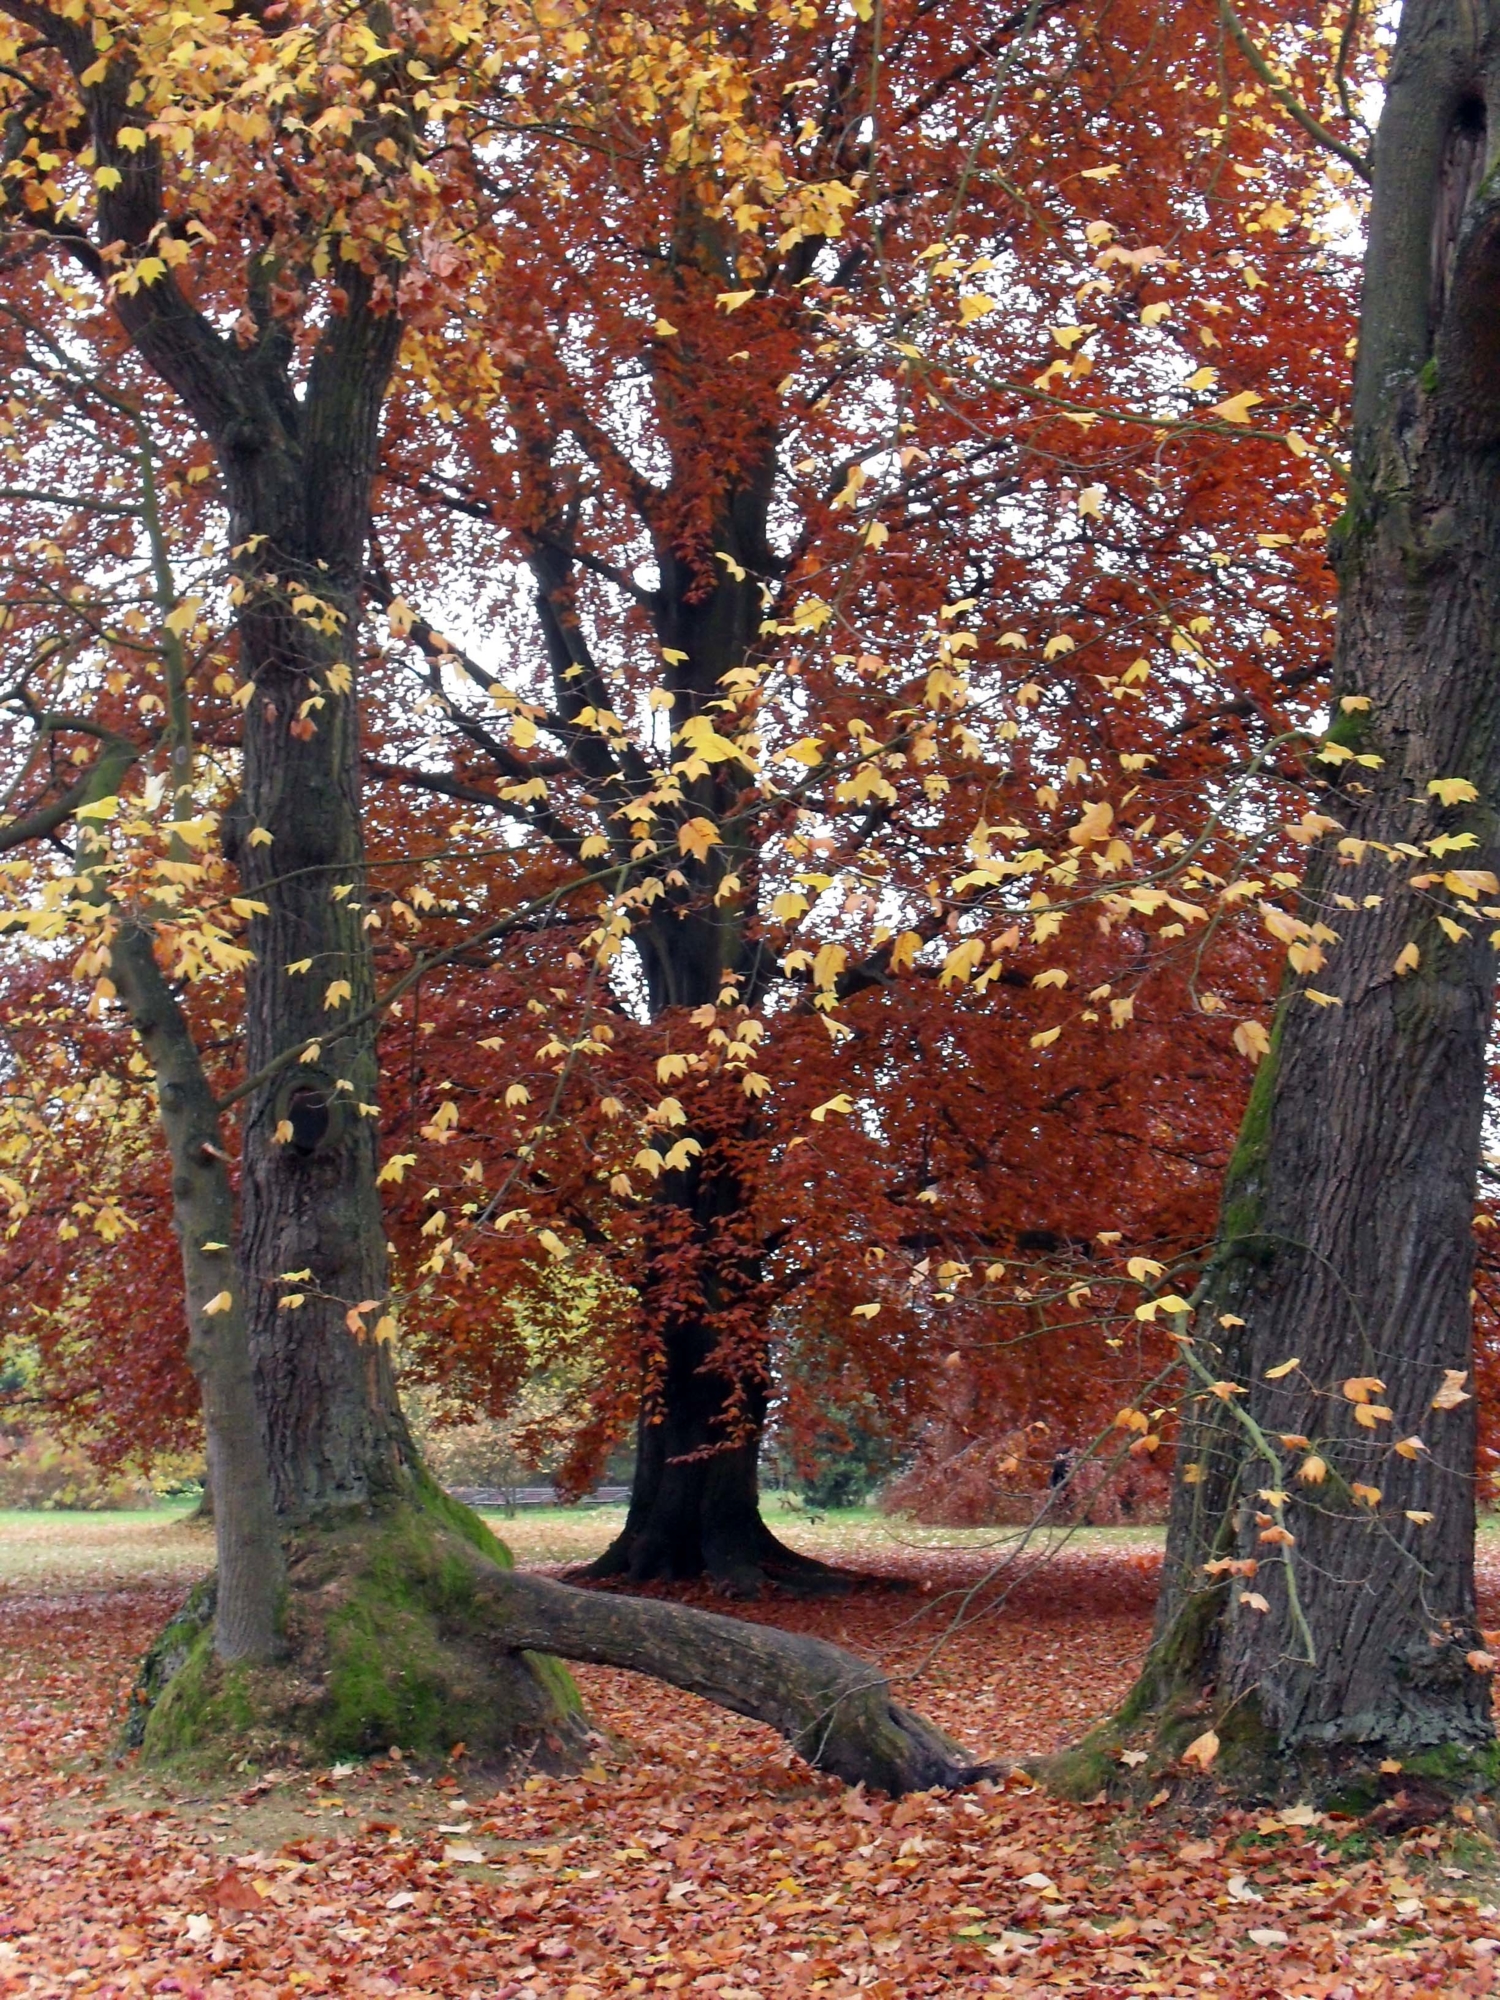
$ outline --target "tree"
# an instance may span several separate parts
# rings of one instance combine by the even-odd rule
[[[14,788],[30,799],[0,830],[17,898],[6,923],[42,945],[72,932],[98,1015],[119,1004],[159,1105],[186,1296],[190,1357],[202,1395],[218,1552],[210,1634],[206,1599],[176,1620],[151,1662],[148,1743],[199,1749],[231,1709],[353,1748],[396,1724],[424,1748],[445,1748],[459,1733],[493,1756],[577,1754],[576,1702],[539,1649],[545,1624],[572,1654],[643,1668],[655,1636],[663,1673],[783,1726],[818,1764],[894,1788],[958,1780],[967,1768],[955,1745],[892,1703],[885,1682],[845,1654],[665,1607],[629,1612],[503,1571],[500,1545],[426,1480],[395,1398],[375,1141],[374,969],[365,901],[355,655],[379,420],[402,332],[401,266],[435,180],[420,158],[419,51],[471,77],[467,18],[427,15],[403,49],[383,46],[366,17],[279,28],[254,13],[175,18],[16,3],[6,44],[12,253],[7,325],[21,368],[48,386],[15,453],[39,478],[7,492],[21,506],[64,510],[75,552],[94,535],[127,572],[144,551],[149,610],[115,571],[19,591],[5,626],[16,650]],[[184,591],[160,497],[158,418],[220,482],[231,631],[217,653],[203,597]],[[239,976],[240,1080],[217,1089],[183,992],[224,974]],[[204,772],[197,738],[203,712],[239,724]],[[241,1103],[238,1217],[222,1119]],[[58,407],[94,444],[80,465],[55,427]],[[310,1711],[297,1683],[304,1670],[323,1679]],[[61,543],[45,543],[44,568],[68,570]],[[55,276],[53,253],[82,270],[82,282]]]
[[[778,1316],[809,1313],[855,1211],[862,1248],[884,1245],[881,1188],[918,1172],[871,1137],[934,1110],[928,1072],[859,1061],[861,1043],[900,1048],[937,980],[1000,1009],[1050,962],[1039,948],[979,979],[983,955],[1046,942],[999,878],[950,897],[1001,825],[1036,831],[1037,881],[1068,847],[1066,789],[1116,755],[1142,777],[1136,822],[1181,834],[1230,760],[1295,720],[1298,659],[1281,688],[1255,654],[1261,621],[1228,573],[1204,593],[1202,534],[1241,525],[1224,483],[1247,450],[1223,439],[1262,392],[1199,424],[1099,421],[1159,401],[1161,301],[1143,297],[1170,240],[1230,264],[1198,335],[1239,382],[1262,383],[1303,415],[1325,395],[1326,352],[1305,330],[1339,289],[1295,244],[1267,246],[1303,289],[1273,292],[1245,261],[1236,220],[1198,199],[1223,166],[1195,158],[1216,50],[1194,26],[1161,78],[1134,70],[1159,27],[1154,12],[992,14],[904,16],[876,61],[877,24],[771,10],[685,29],[636,13],[600,28],[588,85],[558,106],[549,69],[518,70],[507,127],[516,168],[497,186],[481,163],[453,169],[507,273],[468,309],[476,336],[433,349],[394,421],[381,506],[385,596],[426,685],[434,726],[370,767],[383,781],[463,802],[455,839],[517,845],[541,890],[578,859],[618,868],[603,912],[560,903],[514,977],[495,976],[483,1054],[460,1046],[478,999],[470,977],[427,982],[420,1073],[454,1120],[436,1130],[492,1195],[458,1183],[432,1141],[416,1148],[409,1227],[437,1226],[411,1267],[449,1368],[485,1281],[500,1303],[548,1235],[557,1250],[605,1259],[640,1311],[600,1375],[599,1439],[638,1397],[638,1468],[629,1519],[605,1572],[711,1576],[740,1589],[792,1566],[758,1518],[755,1477]],[[1160,644],[1164,603],[1192,673],[1139,722],[1116,697],[1142,644]],[[1291,479],[1275,438],[1276,543],[1319,534],[1318,465]],[[459,595],[509,561],[525,567],[531,605],[485,596],[512,657]],[[1276,127],[1247,114],[1225,134],[1240,171],[1279,174]],[[1190,601],[1210,595],[1233,693],[1206,683]],[[707,114],[685,141],[675,83],[688,59]],[[637,80],[655,34],[666,36],[673,87]],[[839,1208],[817,1210],[818,1156],[838,1155]],[[1142,166],[1116,201],[1103,121],[1116,148]],[[518,1218],[512,1254],[462,1218]],[[843,1105],[857,1073],[862,1117],[842,1141]],[[467,653],[412,607],[440,605]]]
[[[1420,1777],[1455,1791],[1492,1769],[1491,1663],[1476,1627],[1474,1589],[1473,1215],[1494,978],[1494,803],[1497,793],[1497,619],[1494,323],[1500,238],[1486,121],[1500,19],[1420,0],[1403,10],[1375,145],[1354,399],[1349,502],[1333,546],[1341,590],[1329,769],[1269,1054],[1261,1066],[1226,1183],[1217,1244],[1180,1333],[1190,1371],[1156,1644],[1122,1724],[1149,1724],[1163,1753],[1182,1751],[1248,1790],[1345,1785],[1353,1796]]]

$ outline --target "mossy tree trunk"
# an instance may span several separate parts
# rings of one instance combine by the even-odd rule
[[[1491,932],[1500,794],[1500,188],[1490,167],[1500,123],[1500,7],[1408,0],[1373,158],[1373,201],[1361,318],[1350,504],[1335,547],[1341,586],[1332,736],[1350,754],[1332,765],[1320,808],[1336,821],[1312,853],[1299,910],[1315,954],[1285,981],[1272,1048],[1256,1079],[1197,1313],[1155,1648],[1125,1720],[1151,1719],[1170,1753],[1214,1724],[1222,1774],[1253,1791],[1323,1771],[1435,1756],[1453,1774],[1482,1767],[1492,1742],[1490,1683],[1474,1620],[1474,1405],[1470,1389],[1472,1224],[1495,968]]]

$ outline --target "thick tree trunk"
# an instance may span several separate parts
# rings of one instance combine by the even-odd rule
[[[644,1322],[655,1348],[648,1364],[637,1428],[637,1455],[626,1522],[615,1542],[592,1567],[592,1575],[637,1581],[709,1578],[735,1594],[754,1595],[767,1578],[794,1585],[832,1577],[827,1567],[783,1545],[761,1519],[757,1461],[769,1401],[766,1335],[758,1319],[760,1263],[748,1224],[749,1193],[727,1156],[725,1137],[702,1126],[704,1152],[684,1171],[664,1174],[646,1227],[650,1248],[641,1292]]]
[[[781,1543],[764,1523],[759,1507],[758,1454],[765,1413],[765,1389],[757,1383],[748,1391],[708,1363],[712,1339],[701,1327],[679,1326],[666,1338],[660,1386],[647,1387],[637,1425],[637,1456],[626,1520],[619,1536],[590,1569],[598,1577],[629,1577],[632,1581],[692,1579],[703,1575],[733,1591],[753,1594],[767,1578],[793,1584],[832,1572]],[[726,1443],[737,1423],[745,1432],[740,1442]]]
[[[1216,1253],[1202,1283],[1155,1649],[1129,1714],[1151,1716],[1170,1752],[1214,1723],[1222,1771],[1249,1789],[1388,1761],[1459,1782],[1484,1767],[1492,1742],[1490,1681],[1474,1620],[1474,1403],[1469,1396],[1472,1217],[1496,959],[1478,903],[1496,901],[1496,805],[1500,795],[1500,199],[1487,181],[1486,97],[1497,106],[1497,9],[1408,0],[1378,140],[1358,371],[1352,494],[1338,549],[1342,595],[1335,675],[1335,742],[1380,764],[1337,763],[1325,806],[1343,829],[1327,833],[1310,862],[1299,914],[1325,952],[1288,977],[1271,1054],[1262,1063],[1228,1180]]]

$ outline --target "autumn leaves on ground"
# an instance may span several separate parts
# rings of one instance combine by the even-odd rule
[[[891,1802],[815,1778],[774,1734],[636,1676],[580,1669],[589,1712],[601,1733],[594,1762],[576,1779],[534,1778],[501,1793],[464,1767],[414,1770],[407,1759],[247,1776],[241,1785],[189,1788],[116,1759],[116,1732],[136,1660],[209,1555],[209,1537],[165,1510],[153,1516],[9,1517],[0,1534],[6,1664],[0,1690],[0,1994],[89,1994],[467,1996],[554,2000],[646,1991],[710,1995],[996,1993],[1307,1995],[1325,1999],[1490,1993],[1500,1945],[1500,1872],[1480,1818],[1390,1837],[1308,1810],[1187,1816],[1168,1798],[1144,1813],[1058,1803],[1024,1781]],[[793,1538],[887,1578],[847,1598],[761,1605],[758,1614],[847,1643],[892,1667],[903,1694],[977,1750],[1042,1750],[1066,1742],[1125,1691],[1149,1627],[1158,1558],[1151,1535],[1084,1532],[979,1617],[961,1595],[1008,1553],[997,1534],[916,1541],[873,1526],[839,1535],[802,1527]],[[523,1561],[577,1554],[602,1525],[587,1513],[561,1530],[555,1516],[504,1523]],[[1490,1603],[1500,1609],[1500,1566],[1490,1557]]]

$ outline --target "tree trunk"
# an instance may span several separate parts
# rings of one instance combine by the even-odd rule
[[[188,1355],[203,1401],[219,1584],[215,1614],[215,1649],[223,1660],[266,1660],[277,1647],[282,1585],[281,1550],[249,1360],[243,1296],[233,1257],[234,1215],[218,1109],[181,1010],[156,964],[149,932],[127,920],[113,935],[110,956],[112,978],[154,1072],[160,1117],[172,1161],[173,1226],[181,1246],[189,1337]]]
[[[1484,101],[1496,102],[1498,9],[1408,0],[1377,143],[1356,390],[1352,493],[1336,551],[1342,588],[1332,738],[1349,754],[1326,783],[1330,830],[1311,857],[1299,911],[1315,954],[1289,975],[1228,1178],[1216,1251],[1201,1285],[1155,1647],[1126,1719],[1150,1718],[1169,1754],[1214,1725],[1221,1772],[1250,1791],[1388,1766],[1461,1784],[1486,1767],[1492,1743],[1490,1680],[1474,1619],[1474,1404],[1469,1394],[1472,1219],[1496,959],[1479,901],[1494,901],[1500,719],[1500,194],[1482,178],[1490,156]]]
[[[754,1596],[767,1578],[795,1586],[832,1578],[833,1571],[781,1543],[763,1521],[759,1510],[758,1457],[768,1403],[767,1337],[759,1321],[760,1258],[746,1241],[749,1195],[726,1155],[725,1138],[700,1123],[704,1151],[685,1171],[664,1173],[646,1227],[650,1247],[641,1295],[647,1332],[656,1345],[647,1367],[637,1427],[637,1455],[625,1527],[589,1573],[638,1581],[709,1578],[735,1594]]]
[[[246,1063],[252,1078],[274,1071],[250,1096],[244,1111],[241,1256],[248,1286],[250,1334],[278,1509],[291,1520],[393,1494],[408,1480],[414,1455],[394,1389],[388,1346],[374,1337],[388,1294],[385,1234],[377,1183],[375,1021],[344,1029],[374,998],[358,785],[359,713],[355,691],[338,694],[329,669],[355,662],[369,498],[380,409],[400,326],[370,310],[368,283],[351,285],[348,314],[331,329],[314,367],[299,428],[234,461],[234,541],[259,536],[240,622],[242,674],[256,689],[246,709],[243,780],[234,855],[247,893],[270,907],[250,933],[257,960],[246,980]],[[290,604],[300,589],[329,607],[337,629],[321,632]],[[287,1052],[326,1041],[316,1058],[286,1063]],[[269,844],[254,840],[255,827],[274,834]]]

